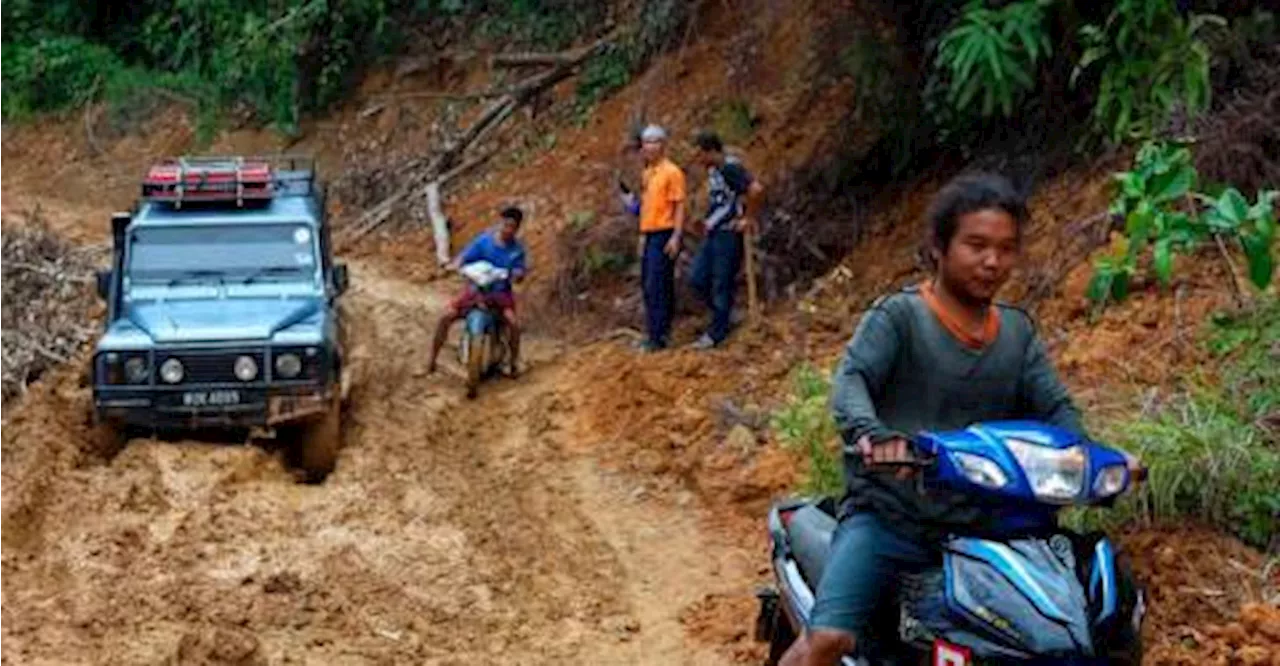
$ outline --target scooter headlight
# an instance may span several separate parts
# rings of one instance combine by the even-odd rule
[[[955,465],[970,482],[991,489],[999,489],[1005,486],[1008,482],[1007,476],[997,463],[983,456],[958,451],[951,454]]]
[[[1075,446],[1064,449],[1056,449],[1010,438],[1006,444],[1021,466],[1036,497],[1045,502],[1068,504],[1080,496],[1084,486],[1088,460],[1082,447]]]

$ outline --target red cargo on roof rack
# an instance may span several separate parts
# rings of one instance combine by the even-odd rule
[[[266,158],[222,157],[182,157],[174,159],[167,159],[152,166],[143,179],[142,196],[144,200],[170,202],[179,207],[183,202],[203,202],[226,201],[241,206],[247,201],[263,201],[272,199],[275,194],[276,179],[271,161]]]

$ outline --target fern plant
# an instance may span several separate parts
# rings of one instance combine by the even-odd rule
[[[1223,26],[1227,22],[1217,15],[1194,14],[1184,19],[1171,0],[1118,0],[1102,26],[1089,24],[1081,28],[1080,37],[1085,49],[1069,81],[1076,88],[1083,73],[1098,70],[1097,96],[1092,114],[1095,131],[1116,144],[1128,139],[1153,136],[1166,126],[1179,107],[1191,118],[1208,108],[1210,100],[1210,51],[1200,36],[1207,26]]]
[[[1045,11],[1051,4],[1051,0],[1023,0],[1011,3],[1000,9],[990,9],[980,0],[975,0],[967,4],[958,20],[943,36],[938,46],[934,69],[946,75],[947,102],[956,112],[971,113],[971,104],[980,99],[980,114],[988,118],[998,108],[1005,117],[1012,115],[1015,104],[1036,87],[1035,76],[1038,63],[1052,54],[1052,47],[1045,26]]]

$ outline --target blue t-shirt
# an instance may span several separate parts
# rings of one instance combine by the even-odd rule
[[[489,230],[479,235],[462,251],[460,264],[465,265],[479,261],[486,261],[497,267],[506,269],[513,275],[526,272],[526,254],[524,246],[517,240],[503,246],[498,239],[498,230]],[[494,291],[509,291],[512,287],[509,279],[493,286]]]

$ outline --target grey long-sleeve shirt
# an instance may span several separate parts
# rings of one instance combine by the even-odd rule
[[[866,472],[853,445],[864,435],[876,442],[925,430],[959,429],[980,421],[1022,418],[1041,420],[1083,434],[1078,413],[1036,336],[1034,324],[1024,311],[1010,306],[999,306],[1000,324],[997,339],[979,351],[965,347],[944,328],[914,286],[881,299],[863,316],[835,372],[832,399],[834,417],[843,437],[846,484],[845,511],[874,510],[909,534],[935,536],[967,527],[983,529],[984,519],[991,518],[991,507],[961,494],[938,490],[922,490],[914,481],[900,482],[886,474]]]

